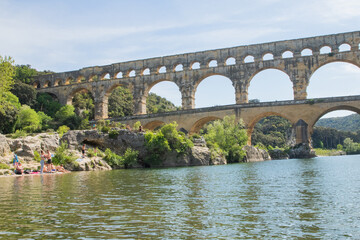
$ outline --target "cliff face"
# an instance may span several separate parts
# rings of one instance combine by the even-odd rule
[[[246,151],[246,156],[244,160],[244,162],[255,162],[262,161],[271,160],[271,158],[267,151],[262,149],[255,148],[254,146],[249,146],[247,145],[242,148]]]

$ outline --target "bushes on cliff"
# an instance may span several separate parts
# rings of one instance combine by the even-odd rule
[[[55,155],[52,159],[53,163],[56,165],[64,164],[62,165],[69,164],[75,164],[75,166],[77,162],[74,160],[76,160],[76,156],[73,155],[68,149],[68,144],[65,142],[61,142],[60,146],[56,149],[55,154]]]
[[[105,150],[105,155],[104,160],[113,168],[119,168],[123,167],[128,168],[133,166],[136,164],[138,156],[138,151],[134,150],[130,148],[127,148],[123,156],[117,154],[113,152],[112,152],[109,148]]]
[[[151,166],[158,165],[162,162],[162,158],[165,153],[171,151],[175,151],[179,154],[183,154],[187,152],[193,145],[192,141],[186,137],[184,133],[176,130],[177,126],[176,122],[164,125],[159,131],[155,132],[148,131],[145,135],[145,146],[149,154],[145,159],[145,163]]]
[[[228,163],[237,162],[241,161],[245,155],[245,151],[241,149],[246,145],[247,141],[247,136],[245,128],[244,130],[244,126],[243,121],[237,122],[234,115],[232,116],[225,116],[223,120],[217,120],[211,123],[205,127],[205,131],[204,137],[210,149],[220,149],[224,153]]]

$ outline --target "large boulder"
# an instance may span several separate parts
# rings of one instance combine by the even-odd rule
[[[259,149],[253,146],[246,145],[242,149],[246,151],[246,155],[243,161],[244,162],[256,162],[260,161],[271,160],[271,158],[267,151],[262,149]]]
[[[14,139],[6,139],[11,151],[16,153],[20,159],[26,161],[30,161],[34,159],[34,151],[40,152],[41,150],[54,152],[59,145],[59,135],[56,133],[43,133],[32,136],[28,136],[20,138]]]
[[[0,157],[6,156],[7,155],[11,153],[10,147],[7,141],[7,139],[4,135],[0,134]]]
[[[296,145],[291,149],[290,150],[289,154],[290,158],[311,158],[316,157],[315,151],[314,151],[310,145],[311,144],[305,143],[301,143]]]

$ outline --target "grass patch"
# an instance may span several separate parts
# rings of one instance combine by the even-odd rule
[[[335,149],[328,149],[314,148],[315,152],[317,156],[332,156],[339,155],[339,150]]]

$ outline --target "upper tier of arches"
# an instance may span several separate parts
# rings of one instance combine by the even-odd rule
[[[360,31],[300,39],[258,44],[199,52],[170,56],[126,62],[108,65],[85,68],[78,71],[51,74],[40,76],[34,81],[33,86],[37,88],[44,88],[88,82],[114,79],[143,77],[144,78],[160,74],[165,75],[171,73],[181,74],[185,71],[198,71],[204,69],[213,69],[221,67],[230,67],[263,62],[267,62],[281,60],[290,61],[295,58],[312,56],[325,55],[331,56],[340,52],[350,52],[359,50],[360,40]]]

